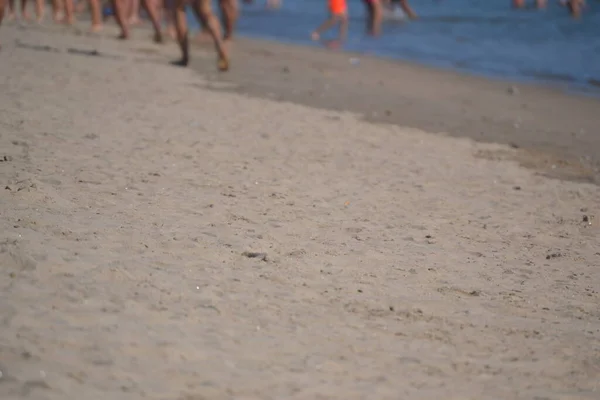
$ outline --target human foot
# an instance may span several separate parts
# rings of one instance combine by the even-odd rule
[[[97,33],[103,30],[103,24],[99,23],[97,24],[92,24],[91,29],[90,27],[90,32],[93,33]]]
[[[184,58],[181,59],[176,61],[172,61],[171,64],[172,65],[182,67],[187,67],[190,59]]]
[[[230,66],[229,61],[227,56],[223,55],[224,56],[219,57],[217,65],[219,70],[219,71],[224,72],[228,71]]]

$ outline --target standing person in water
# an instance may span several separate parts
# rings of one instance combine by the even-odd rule
[[[524,0],[512,0],[512,4],[514,8],[525,8],[526,6],[526,1]],[[547,0],[535,0],[535,4],[536,8],[541,9],[545,8],[547,3]]]
[[[560,4],[567,7],[572,17],[576,18],[580,18],[582,9],[585,5],[585,0],[560,0]]]
[[[175,25],[177,36],[177,40],[181,50],[182,56],[181,60],[177,61],[175,65],[187,66],[189,62],[189,43],[188,32],[185,9],[186,5],[190,1],[197,17],[205,23],[210,34],[212,36],[216,51],[218,55],[218,60],[217,64],[220,71],[227,71],[229,68],[229,59],[221,33],[221,29],[219,21],[213,13],[211,7],[211,0],[179,0],[175,0]]]
[[[417,15],[416,14],[410,6],[408,2],[408,0],[386,0],[388,8],[389,7],[392,11],[396,4],[399,5],[402,10],[407,17],[411,19],[417,19]]]
[[[366,7],[367,13],[367,32],[369,35],[376,36],[380,34],[383,15],[383,9],[382,5],[381,0],[363,0]]]
[[[348,28],[348,17],[346,0],[329,0],[329,7],[330,17],[314,31],[311,36],[314,41],[320,40],[320,35],[324,32],[332,28],[337,25],[339,25],[339,37],[341,41],[345,40]]]

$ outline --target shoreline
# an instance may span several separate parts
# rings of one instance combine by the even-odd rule
[[[191,69],[224,84],[210,90],[233,91],[254,97],[273,99],[330,110],[356,113],[370,122],[415,128],[444,135],[469,138],[481,142],[505,144],[519,150],[513,160],[546,176],[600,184],[600,135],[597,128],[600,124],[600,98],[593,97],[534,82],[519,83],[509,79],[498,79],[406,61],[343,51],[334,51],[319,47],[284,43],[273,40],[236,36],[232,50],[233,67],[227,74],[218,74],[214,69],[212,45],[192,40]],[[151,31],[146,24],[133,29],[133,39],[122,44],[141,60],[167,65],[179,56],[176,44],[166,36],[164,45],[151,43]],[[102,34],[87,33],[87,21],[80,19],[74,28],[30,25],[26,28],[70,32],[102,40],[114,40],[115,27],[108,24]]]
[[[598,135],[600,99],[537,83],[521,83],[505,79],[497,79],[420,64],[415,62],[362,55],[350,52],[336,52],[310,46],[290,45],[271,40],[237,37],[234,51],[238,54],[236,65],[229,74],[218,76],[222,80],[238,86],[236,92],[263,98],[271,98],[320,108],[357,113],[370,122],[410,127],[457,137],[466,137],[483,142],[505,144],[520,150],[516,161],[545,175],[558,178],[600,183],[600,133]],[[198,60],[190,66],[201,73],[210,67]],[[350,64],[352,57],[360,60],[358,65]]]
[[[535,75],[513,75],[480,70],[466,67],[462,67],[452,64],[443,65],[443,60],[427,62],[427,61],[414,58],[362,52],[351,50],[328,50],[322,45],[318,45],[291,40],[277,40],[267,36],[248,34],[237,34],[247,40],[263,41],[307,48],[324,50],[329,52],[333,51],[347,54],[352,56],[378,59],[390,62],[405,63],[418,67],[422,67],[442,71],[502,82],[509,84],[530,85],[547,88],[560,91],[566,94],[578,95],[595,99],[600,99],[600,81],[593,78],[582,81],[578,81],[571,77],[563,77],[545,78]]]

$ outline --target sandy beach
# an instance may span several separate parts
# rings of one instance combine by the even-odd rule
[[[175,44],[153,45],[145,30],[136,30],[130,42],[116,42],[112,25],[99,36],[57,26],[6,24],[0,27],[0,355],[0,399],[177,399],[597,399],[600,395],[600,140],[600,101],[547,88],[490,80],[371,58],[349,63],[350,55],[241,39],[235,45],[232,72],[218,75],[212,49],[194,48],[192,68],[184,69],[167,65],[179,55]]]

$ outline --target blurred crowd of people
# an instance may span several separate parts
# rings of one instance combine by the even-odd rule
[[[124,40],[129,38],[130,27],[142,23],[140,15],[142,7],[153,27],[155,42],[163,42],[163,26],[166,26],[166,32],[178,42],[183,57],[173,64],[185,66],[189,63],[189,45],[187,21],[185,12],[187,5],[191,7],[201,26],[200,37],[213,41],[218,56],[217,65],[219,70],[224,71],[229,70],[229,59],[228,42],[232,39],[239,13],[238,0],[217,0],[220,20],[212,10],[212,0],[107,0],[105,4],[98,0],[51,0],[52,19],[58,23],[73,24],[77,14],[82,13],[89,9],[91,17],[91,30],[95,32],[100,31],[107,19],[113,17],[120,29],[119,38]],[[409,20],[418,19],[408,0],[362,0],[366,9],[366,26],[368,34],[376,36],[380,33],[385,8],[390,10],[399,9]],[[313,40],[319,41],[322,33],[335,27],[339,27],[339,44],[345,39],[348,28],[348,13],[347,0],[327,0],[330,17],[311,34]],[[17,15],[16,0],[0,0],[0,23],[8,10],[8,19],[15,19]],[[579,17],[585,4],[585,0],[559,0],[560,4],[567,7],[572,16]],[[533,6],[539,9],[545,8],[548,0],[533,0],[533,5],[524,0],[511,0],[513,8],[520,9]],[[39,22],[44,18],[45,0],[35,0],[35,17]],[[27,0],[20,0],[20,16],[25,20],[31,20],[27,5]],[[278,8],[281,4],[281,0],[265,0],[265,7]],[[244,3],[253,3],[255,0],[243,0]]]

